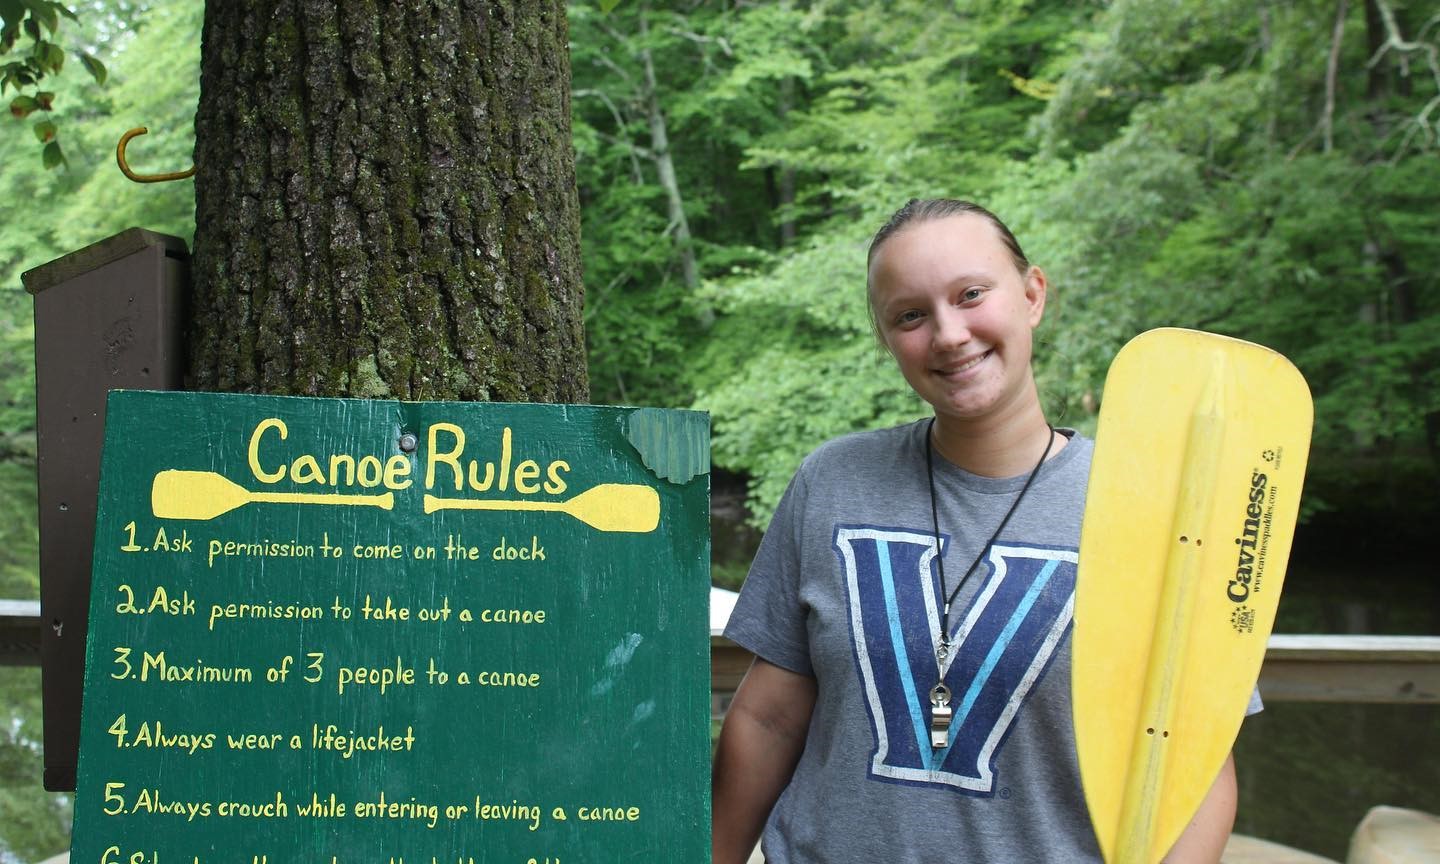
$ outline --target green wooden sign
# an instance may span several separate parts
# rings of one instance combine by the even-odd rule
[[[118,391],[109,400],[96,538],[72,861],[159,864],[322,862],[573,864],[592,862],[709,860],[708,426],[705,414],[650,409],[465,403],[413,403]]]

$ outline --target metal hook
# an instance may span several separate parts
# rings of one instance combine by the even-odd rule
[[[129,166],[126,159],[126,146],[132,138],[148,133],[148,128],[143,126],[128,130],[121,136],[116,149],[116,157],[119,168],[128,179],[138,183],[155,183],[186,179],[194,175],[197,171],[193,166],[185,171],[145,175],[135,173]]]

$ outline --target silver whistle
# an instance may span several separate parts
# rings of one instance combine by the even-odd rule
[[[951,693],[947,686],[939,682],[930,692],[931,714],[930,731],[931,745],[933,749],[942,749],[948,746],[949,740],[949,730],[953,714],[953,710],[950,705]]]

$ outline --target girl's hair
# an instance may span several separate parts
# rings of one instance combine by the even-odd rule
[[[912,198],[891,216],[875,235],[869,247],[866,264],[867,308],[875,337],[881,348],[889,351],[874,306],[873,287],[870,283],[870,268],[877,252],[884,242],[912,223],[920,223],[965,214],[972,214],[987,220],[996,230],[1011,256],[1013,264],[1022,277],[1029,272],[1031,265],[1012,232],[994,213],[979,205],[966,200],[945,198],[929,199]]]
[[[1010,229],[994,213],[979,205],[965,200],[944,198],[930,199],[916,199],[912,198],[891,216],[875,235],[870,245],[867,257],[867,283],[869,268],[877,251],[884,242],[910,224],[940,219],[963,214],[974,214],[987,220],[997,231],[1008,250],[1017,269],[1023,275],[1029,271],[1030,263]]]

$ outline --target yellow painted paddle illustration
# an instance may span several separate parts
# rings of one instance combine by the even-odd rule
[[[538,501],[503,499],[472,499],[442,498],[427,494],[424,498],[424,513],[442,510],[535,511],[565,513],[598,530],[609,532],[647,533],[654,530],[659,523],[660,505],[658,493],[650,486],[635,484],[612,484],[597,485],[565,501]]]
[[[209,520],[250,503],[282,503],[363,506],[371,506],[386,510],[393,509],[393,493],[362,494],[272,492],[253,492],[214,472],[172,469],[157,472],[152,483],[151,504],[154,517],[172,519]]]

